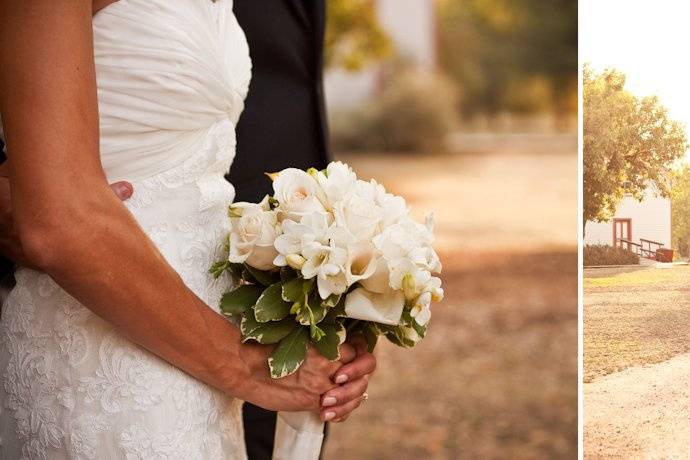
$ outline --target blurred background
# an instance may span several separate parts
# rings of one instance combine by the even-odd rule
[[[577,0],[328,0],[326,95],[335,158],[348,162],[362,178],[375,177],[394,193],[404,195],[418,218],[433,210],[436,220],[437,248],[444,264],[443,280],[447,298],[435,308],[428,337],[414,350],[402,350],[382,340],[378,346],[379,368],[369,387],[370,401],[344,424],[333,424],[325,458],[362,459],[451,458],[573,458],[577,449]]]

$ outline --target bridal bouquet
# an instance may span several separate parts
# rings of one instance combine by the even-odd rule
[[[244,340],[277,345],[268,361],[272,377],[280,378],[295,372],[303,362],[310,343],[324,356],[332,360],[339,360],[339,347],[349,334],[362,333],[372,351],[379,336],[384,336],[398,346],[411,347],[424,337],[430,317],[431,302],[443,299],[441,280],[433,275],[441,272],[441,264],[433,246],[433,224],[430,215],[422,225],[412,219],[404,199],[389,193],[377,182],[359,180],[348,165],[334,161],[324,170],[302,170],[291,168],[272,174],[274,195],[265,197],[260,203],[233,203],[229,209],[231,228],[227,243],[228,258],[213,265],[210,272],[217,277],[228,269],[241,281],[234,289],[223,295],[220,307],[223,313],[238,320]]]

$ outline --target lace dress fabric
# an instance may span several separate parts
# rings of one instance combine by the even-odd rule
[[[110,181],[125,179],[134,184],[135,194],[125,205],[187,285],[214,310],[218,302],[230,279],[212,280],[206,270],[220,257],[219,248],[227,229],[226,209],[235,191],[224,179],[234,156],[236,122],[242,110],[252,70],[246,40],[232,13],[232,3],[227,0],[120,0],[96,14],[93,21],[100,118],[102,163]],[[3,306],[0,327],[0,459],[208,459],[245,458],[240,403],[198,381],[122,337],[114,329],[59,287],[48,275],[24,268],[16,272],[17,284]]]

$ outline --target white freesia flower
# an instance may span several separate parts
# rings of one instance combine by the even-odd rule
[[[289,168],[280,172],[273,182],[274,198],[278,201],[280,209],[292,220],[298,220],[303,216],[310,213],[317,212],[324,213],[325,209],[319,196],[322,192],[316,180],[310,175],[304,171],[294,168]]]
[[[305,259],[301,272],[305,279],[317,278],[317,288],[322,299],[325,299],[334,294],[338,295],[344,293],[348,287],[345,271],[345,265],[347,262],[347,251],[334,245],[328,246],[315,241],[304,246],[302,254]]]
[[[444,296],[444,291],[441,285],[442,283],[440,278],[436,277],[431,277],[431,278],[423,290],[430,292],[432,297],[432,300],[436,302],[443,300]]]
[[[252,205],[244,202],[231,208],[231,213],[235,210],[235,214],[240,216],[233,218],[229,241],[229,255],[228,260],[233,263],[245,263],[260,270],[268,270],[274,267],[273,261],[277,254],[274,244],[277,232],[276,227],[277,222],[275,212],[265,210],[261,203]]]
[[[431,316],[431,312],[430,308],[432,299],[432,296],[430,292],[422,292],[417,298],[411,309],[410,314],[419,325],[424,326],[427,324]]]
[[[392,325],[398,325],[401,317],[404,306],[404,298],[402,292],[398,291],[390,290],[382,294],[370,292],[363,288],[357,288],[349,293],[346,298],[345,305],[345,310],[348,317],[361,320],[372,321],[383,324]]]
[[[341,162],[332,162],[327,166],[325,174],[321,171],[315,176],[324,193],[328,202],[331,206],[341,200],[347,193],[351,191],[357,179],[356,175],[348,165]]]
[[[304,246],[313,242],[317,242],[323,244],[327,242],[328,221],[326,215],[322,213],[311,213],[302,217],[298,223],[291,220],[284,220],[282,223],[282,234],[275,239],[275,247],[278,253],[273,263],[278,266],[283,266],[287,265],[287,257],[293,255],[302,255]]]

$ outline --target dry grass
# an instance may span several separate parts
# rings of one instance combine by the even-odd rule
[[[382,341],[378,354],[380,367],[370,385],[371,400],[346,423],[333,426],[326,458],[358,459],[481,458],[574,458],[577,450],[577,372],[576,253],[513,255],[446,254],[444,259],[458,261],[444,276],[449,296],[435,311],[428,337],[414,350],[400,350]]]
[[[669,269],[640,269],[631,271],[627,269],[609,269],[604,273],[597,270],[589,270],[585,273],[584,328],[584,381],[589,382],[597,377],[619,371],[632,366],[662,362],[678,354],[690,351],[690,301],[688,280],[690,276],[690,266],[680,266]]]

